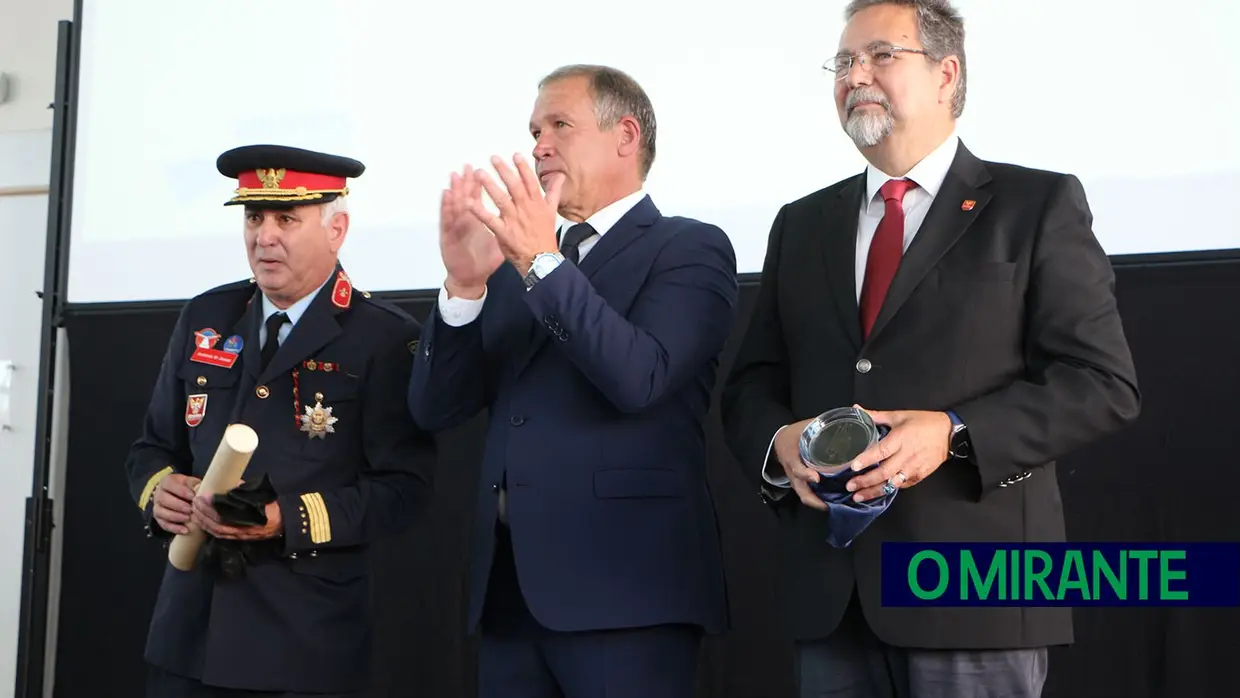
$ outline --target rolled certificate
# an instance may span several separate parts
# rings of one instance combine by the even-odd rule
[[[212,495],[225,493],[239,485],[253,453],[258,445],[258,436],[252,428],[243,424],[232,424],[227,427],[215,454],[200,484],[199,491]],[[206,538],[205,532],[191,522],[187,525],[190,533],[177,535],[170,544],[168,556],[170,563],[178,570],[189,571],[194,568],[198,554]]]

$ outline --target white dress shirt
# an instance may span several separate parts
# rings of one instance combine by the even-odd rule
[[[907,251],[940,189],[958,150],[959,137],[953,132],[944,142],[913,167],[905,177],[917,184],[906,193],[903,201],[905,224],[903,251]],[[897,179],[870,165],[866,171],[866,196],[860,208],[855,251],[856,297],[859,303],[864,281],[869,249],[879,224],[885,213],[885,202],[879,194],[880,189],[888,180]],[[786,426],[777,430],[770,443],[762,472],[765,482],[778,487],[789,488],[790,484],[780,465],[771,459],[774,440]]]
[[[282,311],[287,315],[289,321],[282,324],[278,331],[277,340],[281,346],[287,338],[293,327],[304,314],[306,310],[323,287],[335,274],[335,270],[315,290],[300,299]],[[267,332],[266,325],[266,320],[276,313],[281,311],[264,293],[262,299],[263,318],[259,330],[259,349],[265,345]]]
[[[579,260],[583,259],[604,235],[639,202],[646,196],[644,189],[639,190],[620,199],[599,210],[585,221],[594,229],[595,234],[582,241],[578,246]],[[484,295],[478,299],[450,298],[445,287],[441,287],[437,305],[439,314],[449,326],[460,327],[473,322],[480,314],[487,296],[487,291],[484,287]],[[564,230],[573,223],[561,218],[559,227]]]

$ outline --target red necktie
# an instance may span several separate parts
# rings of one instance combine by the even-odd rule
[[[880,311],[886,294],[902,258],[905,229],[905,218],[902,201],[907,191],[917,185],[909,180],[889,180],[878,191],[885,201],[885,213],[878,226],[868,251],[865,273],[860,300],[860,309],[863,337],[868,337]]]

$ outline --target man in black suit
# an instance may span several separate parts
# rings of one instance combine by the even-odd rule
[[[126,465],[131,493],[147,523],[148,535],[165,542],[195,525],[209,534],[203,556],[190,572],[166,564],[150,627],[145,658],[151,666],[147,698],[241,698],[258,695],[358,698],[369,689],[371,636],[368,546],[405,528],[426,508],[431,491],[435,441],[417,427],[407,409],[406,394],[419,324],[398,308],[355,289],[336,257],[348,234],[347,179],[363,173],[361,162],[288,147],[250,146],[229,151],[218,158],[217,169],[240,185],[228,204],[244,208],[244,240],[254,278],[214,288],[188,301],[177,320],[151,399],[141,436],[132,446]],[[243,476],[245,483],[222,498],[197,491],[227,425],[244,423],[256,431],[260,442]]]
[[[882,542],[995,541],[1062,541],[1065,535],[1054,460],[1132,422],[1140,411],[1135,372],[1117,309],[1109,261],[1090,229],[1092,218],[1079,180],[1069,175],[981,161],[961,144],[953,131],[966,99],[962,20],[946,0],[853,0],[838,52],[825,67],[835,73],[837,106],[844,129],[870,164],[865,172],[785,205],[774,220],[754,314],[727,382],[721,408],[726,432],[739,462],[777,514],[783,603],[797,642],[797,667],[801,696],[1039,696],[1046,674],[1046,646],[1072,642],[1071,611],[1065,608],[894,608],[881,605],[880,558]],[[855,460],[854,470],[880,465],[851,479],[855,499],[866,502],[898,488],[898,497],[849,546],[831,547],[824,503],[808,486],[820,476],[801,462],[796,441],[809,420],[826,410],[855,404],[869,410],[876,423],[892,428],[888,436]]]

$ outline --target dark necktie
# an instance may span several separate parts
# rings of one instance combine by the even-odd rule
[[[570,260],[575,264],[579,263],[580,256],[578,247],[582,241],[595,234],[594,229],[587,223],[579,223],[570,227],[563,236],[560,247],[560,251],[566,259]]]
[[[283,324],[288,322],[288,316],[282,312],[277,312],[269,317],[266,321],[265,325],[266,331],[266,339],[261,351],[261,368],[266,369],[279,347],[279,340],[278,333]]]
[[[905,216],[902,202],[906,192],[917,185],[908,180],[890,180],[879,189],[885,203],[885,213],[878,226],[868,252],[865,273],[859,305],[863,336],[867,338],[878,316],[888,290],[901,261],[905,231]]]

